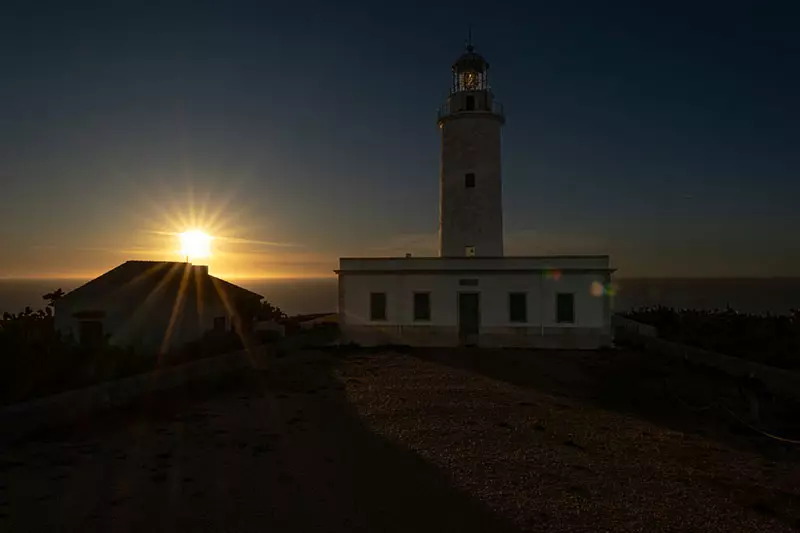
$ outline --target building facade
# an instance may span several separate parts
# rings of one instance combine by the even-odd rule
[[[453,81],[447,101],[437,114],[441,135],[439,257],[371,258],[341,258],[339,266],[339,321],[343,342],[364,345],[400,344],[415,346],[445,346],[472,345],[492,347],[595,348],[611,344],[610,260],[608,256],[558,256],[504,257],[501,164],[501,131],[505,118],[502,108],[495,100],[488,84],[488,64],[470,45],[452,67]]]
[[[593,348],[610,343],[610,301],[603,293],[610,280],[607,255],[577,257],[437,258],[382,258],[340,259],[339,308],[345,312],[339,317],[344,341],[365,345],[404,344],[415,346],[441,346],[474,345],[497,347],[538,347]]]

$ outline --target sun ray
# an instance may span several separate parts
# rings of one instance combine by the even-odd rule
[[[149,289],[144,299],[122,326],[122,328],[137,328],[138,326],[148,313],[154,311],[154,307],[158,302],[158,298],[162,292],[179,272],[183,265],[170,265],[166,263],[156,263],[153,267],[148,269],[144,272],[131,280],[126,285],[129,287],[134,284],[138,284],[145,283],[147,279],[155,275],[157,272],[168,268],[169,270],[162,275],[158,276],[158,280],[153,287]],[[143,286],[141,290],[146,289]]]
[[[242,254],[245,246],[290,248],[300,246],[290,240],[284,241],[280,236],[283,231],[269,235],[276,238],[256,239],[264,233],[263,216],[251,199],[243,195],[241,186],[236,186],[237,180],[233,179],[233,185],[221,190],[210,189],[206,187],[187,184],[180,191],[163,186],[154,191],[145,191],[140,198],[140,207],[137,211],[146,248],[154,250],[152,259],[160,260],[187,261],[200,260],[214,270],[249,272],[250,268]],[[180,236],[194,230],[212,237],[211,249],[202,253],[187,250]],[[284,253],[265,249],[263,253],[271,255]]]
[[[193,268],[189,265],[185,265],[180,282],[179,289],[174,302],[169,322],[159,353],[160,355],[166,353],[170,346],[170,342],[178,319],[182,317],[185,297],[190,275]]]

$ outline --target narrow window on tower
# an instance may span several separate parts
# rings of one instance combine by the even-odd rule
[[[466,174],[465,175],[465,188],[474,188],[475,186],[475,174],[473,173],[468,173]]]
[[[475,103],[474,96],[467,96],[466,99],[466,110],[470,110],[470,111],[475,109]]]

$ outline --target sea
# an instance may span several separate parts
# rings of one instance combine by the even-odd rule
[[[676,308],[709,310],[730,307],[740,312],[760,314],[787,314],[792,309],[800,309],[800,278],[771,278],[717,279],[709,278],[697,279],[675,278],[660,279],[644,278],[615,280],[613,288],[613,308],[619,312],[639,307],[662,305]],[[289,279],[245,280],[235,281],[241,286],[265,296],[266,300],[279,307],[289,315],[332,312],[337,309],[337,287],[335,278],[319,279]],[[45,306],[42,295],[59,288],[69,291],[83,284],[86,280],[24,280],[0,279],[0,312],[18,312],[29,306],[35,310]]]

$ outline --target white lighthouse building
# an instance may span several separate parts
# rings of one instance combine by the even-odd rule
[[[438,122],[441,132],[440,197],[440,256],[445,257],[503,257],[502,187],[501,180],[501,127],[505,121],[501,106],[495,103],[488,82],[488,63],[468,45],[467,50],[453,65],[452,87],[446,103],[439,111]]]
[[[439,257],[340,258],[339,270],[339,321],[343,341],[364,345],[401,344],[416,346],[457,346],[596,348],[611,343],[609,290],[611,273],[608,256],[540,256],[504,257],[501,156],[501,129],[506,119],[502,107],[495,101],[488,82],[489,63],[469,45],[452,67],[452,85],[446,103],[439,109],[438,124],[441,132]]]

